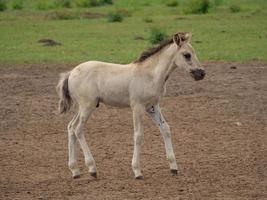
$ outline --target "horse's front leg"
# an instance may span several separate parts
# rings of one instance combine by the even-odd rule
[[[144,136],[143,132],[142,119],[145,112],[145,108],[143,106],[139,105],[136,105],[132,107],[133,113],[134,133],[134,151],[132,161],[132,168],[136,179],[143,179],[143,176],[141,172],[140,163],[140,157],[141,145],[143,144]]]
[[[149,109],[147,111],[150,116],[155,124],[157,124],[160,130],[162,136],[164,140],[167,158],[169,162],[171,172],[173,175],[177,175],[177,165],[173,149],[171,138],[171,134],[169,126],[165,120],[161,112],[159,105],[158,104],[154,106],[153,106]]]

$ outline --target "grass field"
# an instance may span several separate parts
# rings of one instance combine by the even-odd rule
[[[131,62],[145,49],[151,46],[148,40],[151,29],[156,28],[170,35],[178,31],[187,31],[193,34],[192,43],[201,61],[235,61],[244,62],[255,60],[267,61],[267,1],[261,0],[223,0],[214,2],[219,2],[217,6],[212,6],[207,14],[184,14],[188,6],[185,0],[180,0],[177,6],[166,6],[168,1],[158,0],[151,1],[145,0],[114,0],[113,5],[85,8],[79,8],[72,1],[71,8],[48,7],[38,10],[38,1],[25,0],[21,10],[12,9],[12,1],[8,1],[8,9],[0,13],[0,63],[20,64],[25,63],[79,63],[88,60],[98,60],[121,63]],[[107,14],[118,10],[125,15],[123,22],[110,23],[107,19]],[[52,39],[63,44],[56,46],[44,46],[37,41],[45,38]],[[234,12],[229,9],[234,4],[241,10]],[[139,36],[139,40],[134,39]]]

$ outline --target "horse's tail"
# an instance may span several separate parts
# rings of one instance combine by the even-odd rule
[[[66,72],[68,73],[61,73],[60,75],[60,79],[56,88],[60,99],[59,102],[59,112],[60,114],[65,113],[70,110],[71,107],[73,102],[69,92],[68,81],[70,73],[71,72]]]

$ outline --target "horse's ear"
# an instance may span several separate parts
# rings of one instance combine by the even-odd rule
[[[176,33],[173,37],[174,42],[179,46],[182,46],[183,43],[190,41],[191,37],[191,33],[183,32],[178,32],[180,33]]]
[[[177,33],[173,35],[173,41],[179,46],[181,46],[181,39],[179,33]]]
[[[182,40],[186,42],[189,41],[190,41],[191,37],[192,34],[187,32],[185,33],[184,34],[182,38]]]

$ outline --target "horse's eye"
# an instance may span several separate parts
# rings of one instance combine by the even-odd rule
[[[183,54],[186,60],[189,61],[191,60],[191,54],[190,53],[186,53],[184,54]]]

